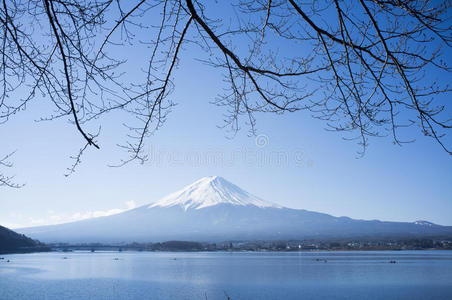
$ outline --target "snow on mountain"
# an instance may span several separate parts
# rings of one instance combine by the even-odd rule
[[[436,224],[423,220],[418,220],[414,222],[414,224],[423,226],[427,226],[431,227],[432,226],[436,226]]]
[[[452,236],[452,227],[435,225],[426,221],[409,222],[391,222],[356,220],[345,217],[335,217],[327,214],[298,209],[286,208],[263,200],[246,192],[237,186],[220,177],[214,176],[203,178],[184,188],[156,202],[113,215],[56,225],[17,229],[16,231],[45,242],[68,242],[72,243],[99,242],[150,242],[174,240],[197,241],[258,240],[270,240],[291,239],[368,237],[377,238],[409,238],[439,236]]]
[[[253,195],[252,195],[221,177],[216,176],[202,178],[180,190],[167,196],[160,200],[148,206],[148,208],[159,207],[163,207],[182,206],[185,210],[190,209],[199,209],[217,205],[220,204],[228,204],[242,206],[246,206],[251,205],[263,208],[268,207],[281,208],[281,206],[263,200]]]

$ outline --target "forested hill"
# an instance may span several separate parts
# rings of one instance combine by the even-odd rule
[[[28,237],[22,234],[19,234],[5,227],[0,226],[0,254],[13,253],[21,253],[38,252],[49,251],[50,249],[42,243],[35,241]]]

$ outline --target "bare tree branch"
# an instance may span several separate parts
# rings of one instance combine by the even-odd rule
[[[14,152],[2,157],[0,157],[0,187],[19,188],[23,186],[23,184],[18,184],[13,181],[14,177],[15,176],[8,176],[1,174],[1,170],[5,168],[9,168],[13,167],[13,165],[9,160],[14,153]]]
[[[147,138],[162,126],[175,104],[171,96],[176,69],[185,49],[198,50],[198,59],[215,69],[224,76],[224,91],[212,102],[226,108],[225,126],[236,132],[244,122],[255,133],[256,112],[284,113],[306,110],[315,118],[323,120],[328,130],[340,132],[345,139],[357,139],[362,155],[372,138],[390,136],[396,145],[413,142],[413,131],[405,131],[406,127],[415,126],[443,148],[446,153],[452,154],[445,137],[452,127],[449,98],[452,91],[449,85],[452,69],[449,65],[452,43],[451,2],[426,0],[415,1],[377,0],[344,1],[324,0],[308,5],[297,0],[238,0],[213,4],[199,0],[143,0],[129,1],[97,0],[32,0],[28,1],[2,0],[0,7],[0,124],[6,123],[35,99],[39,99],[45,108],[50,107],[51,112],[38,116],[38,121],[51,121],[66,117],[83,139],[81,150],[74,158],[75,163],[68,171],[72,173],[81,160],[81,155],[92,146],[99,149],[98,134],[89,134],[92,129],[102,125],[103,116],[114,111],[123,112],[121,121],[129,133],[118,144],[128,155],[119,165],[135,160],[143,163],[147,157],[145,149]],[[142,66],[142,77],[128,76],[131,63]],[[139,58],[126,51],[139,48]]]

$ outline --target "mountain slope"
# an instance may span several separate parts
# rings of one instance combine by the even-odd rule
[[[40,252],[38,251],[49,251],[49,249],[42,244],[31,239],[23,235],[17,233],[5,227],[0,226],[0,254],[13,253]]]
[[[170,240],[214,241],[234,240],[293,239],[332,237],[411,237],[452,236],[452,227],[441,226],[424,221],[410,223],[355,220],[345,217],[336,217],[326,214],[283,207],[265,201],[250,194],[222,178],[217,176],[203,178],[179,191],[168,196],[157,202],[115,215],[58,225],[19,229],[18,231],[47,242],[152,242]]]
[[[171,194],[157,202],[148,206],[149,208],[158,207],[163,207],[182,206],[185,210],[192,209],[200,209],[221,204],[227,204],[243,206],[253,205],[254,206],[263,208],[270,207],[278,208],[280,206],[263,200],[257,197],[252,195],[233,184],[218,176],[213,176],[211,177],[204,177],[181,190]]]

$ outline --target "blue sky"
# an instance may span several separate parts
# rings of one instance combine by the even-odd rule
[[[357,159],[357,153],[360,149],[356,143],[343,140],[340,134],[325,131],[323,122],[312,118],[308,112],[287,113],[282,115],[257,114],[258,143],[255,136],[249,136],[246,126],[231,140],[229,131],[220,128],[225,110],[210,103],[224,87],[221,76],[216,70],[192,59],[204,55],[191,48],[185,52],[176,76],[176,89],[172,98],[178,103],[164,127],[148,140],[151,159],[143,165],[132,163],[120,168],[108,167],[127,155],[115,145],[123,140],[121,113],[110,114],[102,120],[101,150],[91,149],[86,154],[77,172],[68,178],[63,175],[72,162],[68,156],[75,154],[83,142],[73,126],[62,120],[50,122],[34,122],[38,117],[48,111],[39,97],[22,112],[0,127],[0,138],[2,142],[2,154],[17,150],[13,158],[14,168],[5,171],[16,176],[16,182],[27,184],[21,189],[0,189],[0,225],[18,227],[58,223],[113,213],[154,201],[204,176],[219,175],[262,198],[289,207],[300,208],[360,219],[375,219],[399,221],[413,221],[422,219],[445,225],[452,225],[452,159],[432,139],[422,136],[415,126],[405,133],[416,138],[417,142],[400,147],[393,145],[389,138],[371,139],[365,157]],[[140,65],[130,66],[130,73],[135,74]],[[446,144],[451,145],[452,138],[447,138]]]

